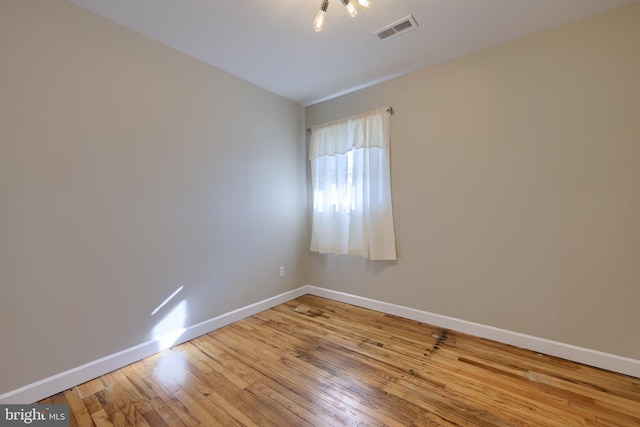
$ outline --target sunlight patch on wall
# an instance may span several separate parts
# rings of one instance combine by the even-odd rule
[[[179,304],[160,321],[152,330],[151,335],[153,340],[157,341],[158,345],[158,351],[160,351],[170,347],[180,338],[185,331],[185,322],[187,315],[187,304],[185,300],[182,300]]]
[[[170,301],[185,287],[181,286],[177,289],[166,299],[152,311],[151,316],[155,315],[156,313]]]
[[[182,300],[165,316],[154,327],[151,332],[151,336],[152,340],[156,341],[158,346],[158,351],[171,347],[182,335],[186,331],[185,324],[187,316],[187,304],[186,300]],[[180,286],[167,298],[151,312],[151,316],[155,315],[178,295],[183,290],[184,286]]]

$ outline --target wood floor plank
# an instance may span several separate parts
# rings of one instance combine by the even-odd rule
[[[173,362],[173,366],[165,366],[166,370],[174,375],[174,380],[181,382],[180,387],[190,396],[194,397],[202,406],[207,408],[210,415],[217,419],[220,425],[235,425],[240,423],[231,416],[231,411],[226,411],[222,404],[228,400],[224,399],[220,401],[213,398],[215,391],[231,396],[233,401],[238,403],[238,398],[250,400],[250,404],[244,405],[242,414],[248,413],[249,419],[252,415],[263,424],[276,425],[282,421],[280,415],[265,405],[255,393],[246,393],[241,396],[237,393],[243,391],[221,376],[217,376],[213,384],[209,383],[212,372],[204,376],[194,375],[194,368],[184,364],[184,360],[174,352],[162,360]],[[204,399],[210,400],[207,403]]]
[[[310,295],[306,295],[252,316],[46,399],[42,403],[68,403],[70,407],[70,425],[79,427],[172,426],[393,426],[524,426],[547,427],[610,426],[622,427],[640,426],[640,379],[618,374],[422,323]]]
[[[334,425],[335,421],[322,409],[328,409],[319,399],[309,394],[303,389],[304,393],[300,393],[292,386],[282,379],[274,380],[272,376],[264,374],[239,361],[234,355],[234,350],[221,351],[222,345],[214,346],[208,342],[207,351],[211,351],[214,347],[218,351],[221,363],[225,368],[233,373],[238,377],[247,378],[251,377],[251,385],[258,386],[265,385],[294,402],[305,412],[304,419],[309,420],[314,425]],[[201,345],[205,341],[209,341],[210,337],[203,337],[203,340],[199,340],[198,345]]]
[[[89,412],[84,402],[77,393],[77,390],[71,389],[64,392],[64,399],[66,403],[70,405],[70,411],[76,421],[78,426],[83,427],[91,427],[95,425],[92,420]]]
[[[302,396],[321,407],[341,425],[348,425],[349,419],[339,411],[327,390],[328,386],[319,382],[313,377],[304,372],[300,372],[294,369],[287,369],[285,364],[281,362],[282,357],[276,353],[269,352],[267,348],[263,348],[260,354],[253,352],[248,348],[235,346],[236,342],[231,330],[226,330],[224,334],[216,334],[213,338],[220,346],[255,373],[256,377],[268,378],[275,372],[281,372],[277,382],[290,390],[295,390],[299,388],[299,384],[307,384],[302,391]]]
[[[97,398],[107,413],[114,418],[114,425],[127,425],[138,427],[146,427],[148,424],[120,387],[112,374],[107,374],[102,377],[107,387],[95,393]],[[120,420],[121,414],[126,420],[127,424]]]

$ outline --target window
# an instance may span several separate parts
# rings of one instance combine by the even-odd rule
[[[313,127],[310,146],[310,157],[313,192],[313,212],[312,235],[310,250],[322,253],[349,254],[362,256],[374,260],[396,260],[396,255],[391,196],[388,129],[390,116],[384,107],[368,113]]]

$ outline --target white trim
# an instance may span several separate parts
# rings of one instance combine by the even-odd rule
[[[640,378],[640,360],[633,359],[536,337],[402,306],[323,288],[306,285],[298,288],[232,311],[192,326],[180,331],[180,336],[171,346],[185,342],[252,315],[306,294],[314,295],[414,320],[546,354],[620,373]],[[163,337],[152,340],[27,385],[0,395],[0,404],[21,403],[32,403],[150,356],[162,350]]]
[[[166,336],[157,338],[66,371],[38,381],[0,395],[0,404],[9,404],[13,403],[28,404],[35,402],[130,364],[160,352]],[[307,285],[232,311],[178,331],[179,338],[170,344],[173,346],[190,340],[237,321],[308,293]]]
[[[307,286],[310,294],[382,312],[448,329],[457,331],[549,355],[635,377],[640,379],[640,360],[638,360],[585,348],[489,326],[441,315],[341,292],[313,286]]]

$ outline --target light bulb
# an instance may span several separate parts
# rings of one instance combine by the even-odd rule
[[[325,23],[325,18],[326,12],[320,10],[317,14],[313,23],[314,31],[319,32],[323,30]]]
[[[368,0],[356,0],[357,4],[362,8],[364,9],[368,9],[371,5],[371,2]]]
[[[344,5],[347,10],[347,11],[352,18],[356,16],[357,14],[357,10],[355,6],[348,0],[342,0],[343,5]]]
[[[321,4],[320,10],[318,12],[314,20],[313,25],[315,31],[318,32],[322,31],[324,27],[325,23],[325,18],[326,12],[328,8],[328,1],[330,0],[324,0]]]

